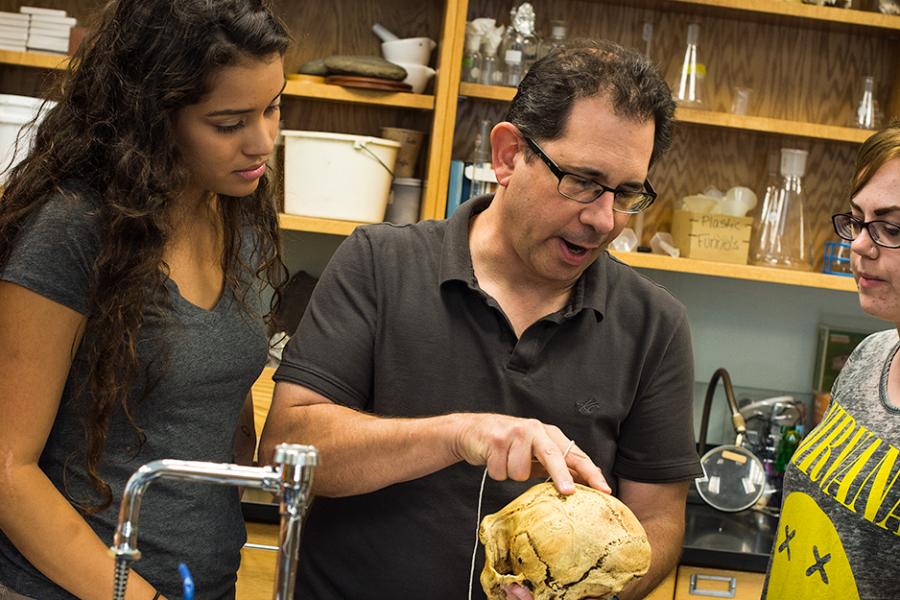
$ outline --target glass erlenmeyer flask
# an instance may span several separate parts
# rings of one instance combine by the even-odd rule
[[[767,217],[771,206],[776,200],[781,180],[779,171],[780,161],[780,155],[776,152],[771,152],[768,157],[767,177],[762,202],[755,207],[752,216],[754,220],[752,225],[750,258],[753,263],[761,259],[760,250],[767,242],[762,241],[768,239],[772,234]]]
[[[779,188],[772,198],[767,197],[761,218],[758,246],[753,251],[753,263],[766,266],[803,270],[812,270],[812,257],[811,230],[804,206],[802,183],[808,152],[804,150],[782,148],[780,171],[783,179]]]
[[[699,61],[698,56],[699,24],[693,23],[688,26],[687,43],[677,86],[675,88],[675,101],[682,105],[698,107],[702,102],[702,83],[706,73],[705,65]]]
[[[875,84],[873,76],[865,76],[862,95],[856,105],[851,126],[866,129],[878,129],[880,126],[880,117],[878,105],[875,96]]]

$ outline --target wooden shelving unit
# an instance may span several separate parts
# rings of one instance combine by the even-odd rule
[[[66,68],[69,57],[64,55],[34,52],[24,52],[5,50],[0,50],[0,63],[34,68],[53,69],[61,70]]]
[[[435,98],[431,95],[397,92],[387,92],[343,87],[336,85],[324,83],[288,80],[285,90],[284,95],[333,102],[339,102],[414,109],[428,111],[434,110]]]
[[[695,8],[700,7],[723,12],[738,12],[748,16],[767,16],[792,19],[801,19],[811,24],[821,23],[840,28],[863,28],[881,30],[887,35],[900,30],[900,17],[873,12],[849,9],[841,9],[797,3],[786,2],[782,0],[664,0],[652,3],[659,5],[666,4],[674,6],[679,5]]]
[[[613,256],[632,267],[665,271],[779,284],[852,292],[858,290],[852,278],[809,272],[795,271],[755,266],[724,263],[683,258],[678,258],[646,253],[620,252],[610,251]],[[278,216],[282,230],[309,232],[343,236],[349,235],[356,227],[366,223],[296,216],[282,213]]]
[[[680,122],[700,125],[752,131],[779,135],[783,135],[852,143],[862,143],[875,132],[869,130],[812,123],[808,123],[756,116],[745,116],[699,109],[680,107],[676,109],[676,120]]]
[[[422,94],[387,92],[349,88],[326,83],[297,81],[288,81],[284,94],[290,96],[328,101],[405,108],[427,111],[433,110],[435,105],[435,96]],[[68,56],[34,52],[23,52],[0,50],[0,63],[35,68],[62,70],[67,67]]]
[[[774,134],[852,143],[862,143],[873,133],[872,131],[838,126],[799,122],[758,116],[744,116],[692,108],[679,107],[676,111],[676,121],[699,125],[751,131]],[[460,95],[468,97],[497,102],[510,102],[516,93],[516,88],[501,86],[493,86],[463,82],[460,85]]]
[[[646,253],[624,252],[610,251],[613,256],[632,267],[743,280],[851,292],[857,292],[857,286],[852,278],[821,273],[797,271],[756,266],[724,263],[666,256]]]
[[[279,223],[282,230],[328,234],[333,235],[347,236],[358,226],[367,224],[360,222],[299,216],[282,213],[279,216]]]
[[[421,218],[440,218],[444,211],[443,195],[446,189],[454,136],[458,134],[456,122],[459,97],[464,97],[496,103],[509,102],[517,91],[513,88],[460,82],[460,69],[465,23],[468,17],[468,0],[445,0],[440,31],[439,75],[435,82],[433,95],[385,92],[347,88],[319,82],[290,80],[284,92],[287,96],[337,104],[381,107],[431,113],[433,121],[430,133],[434,141],[430,148]],[[639,7],[672,13],[695,14],[727,19],[786,25],[803,29],[823,29],[852,35],[898,37],[900,17],[856,10],[837,9],[775,0],[600,0],[612,8],[630,10]],[[807,139],[807,143],[829,143],[860,144],[871,135],[871,131],[785,119],[754,116],[739,116],[724,112],[679,108],[676,117],[679,122],[692,125],[691,130],[699,132],[711,127],[727,135],[728,129]],[[613,254],[633,267],[852,292],[857,288],[851,279],[817,273],[807,273],[634,253]],[[345,236],[363,223],[280,214],[279,220],[283,230]],[[56,70],[66,68],[68,57],[34,52],[0,51],[0,64],[39,69]],[[884,107],[895,112],[897,106]],[[900,103],[900,99],[892,98],[894,104]]]

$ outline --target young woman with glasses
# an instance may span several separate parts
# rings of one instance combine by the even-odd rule
[[[113,592],[113,559],[108,555],[125,481],[140,465],[162,458],[232,462],[251,461],[255,443],[250,388],[267,360],[267,342],[260,293],[266,283],[277,289],[285,269],[279,253],[277,214],[265,168],[277,133],[288,33],[264,0],[115,0],[107,3],[91,33],[71,62],[53,108],[47,109],[27,158],[9,172],[0,204],[0,599],[107,599]],[[128,584],[129,600],[181,596],[177,562],[188,563],[201,598],[232,598],[245,533],[238,492],[232,488],[192,485],[168,480],[155,484],[142,503],[141,558]]]
[[[764,595],[768,600],[806,598],[851,600],[896,598],[900,585],[900,574],[895,561],[900,543],[900,343],[897,336],[900,329],[900,122],[896,122],[865,141],[858,155],[847,212],[834,215],[833,222],[837,235],[851,243],[851,268],[858,285],[861,308],[868,314],[892,323],[892,328],[869,336],[854,351],[833,387],[831,404],[821,423],[799,444],[785,475],[783,505]]]

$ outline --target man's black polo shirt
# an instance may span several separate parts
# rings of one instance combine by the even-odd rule
[[[674,482],[700,475],[692,427],[693,371],[689,329],[684,308],[665,290],[604,253],[579,279],[568,306],[531,325],[518,340],[499,306],[477,286],[467,240],[470,217],[490,204],[488,196],[462,204],[451,219],[398,227],[382,224],[358,228],[338,249],[321,278],[298,330],[288,345],[274,379],[301,384],[343,405],[378,415],[402,417],[431,416],[453,412],[490,412],[534,418],[557,426],[593,458],[615,491],[618,477],[645,482]],[[393,485],[373,493],[347,498],[316,498],[305,526],[297,595],[305,599],[465,598],[476,527],[477,498],[483,467],[458,464],[421,479]],[[482,514],[495,512],[532,484],[487,481]],[[477,579],[483,565],[479,551],[474,597],[483,598]]]

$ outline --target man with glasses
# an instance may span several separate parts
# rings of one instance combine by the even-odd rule
[[[264,459],[275,443],[290,440],[317,445],[323,457],[315,481],[316,498],[305,526],[298,589],[303,598],[466,598],[483,471],[490,476],[483,488],[482,514],[495,512],[547,473],[564,495],[573,493],[575,481],[618,495],[642,521],[654,552],[649,574],[621,594],[622,599],[642,597],[674,567],[681,548],[687,482],[700,474],[692,428],[692,354],[686,312],[666,291],[608,255],[606,249],[632,215],[647,208],[657,196],[647,178],[650,165],[668,147],[674,106],[668,86],[639,54],[610,43],[582,43],[552,54],[534,65],[523,80],[505,120],[493,128],[491,140],[498,192],[465,202],[449,220],[402,227],[379,225],[358,228],[339,248],[320,281],[276,376],[275,400],[261,441]],[[516,588],[509,597],[528,597],[525,588]],[[479,550],[475,579],[483,566]]]

